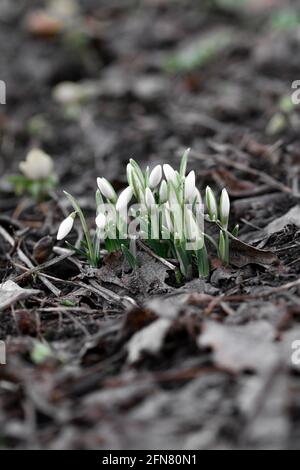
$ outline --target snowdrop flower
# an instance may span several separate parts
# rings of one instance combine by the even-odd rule
[[[158,186],[161,180],[162,176],[162,169],[161,165],[158,165],[154,167],[150,174],[149,179],[149,187],[152,189]]]
[[[111,184],[104,178],[97,178],[97,182],[99,189],[103,196],[107,198],[108,200],[115,201],[117,197],[116,193]]]
[[[154,196],[150,188],[147,187],[145,193],[145,202],[147,207],[150,208],[156,204]]]
[[[191,203],[194,198],[195,188],[196,190],[195,183],[195,172],[193,171],[191,171],[185,179],[185,201],[188,202],[189,200]]]
[[[173,233],[174,227],[171,219],[170,208],[169,202],[166,202],[163,206],[163,226],[165,227],[165,231],[168,232]]]
[[[160,187],[159,194],[159,199],[161,204],[165,203],[167,201],[168,197],[168,188],[167,184],[165,180],[163,180]]]
[[[30,180],[44,180],[53,174],[54,164],[52,158],[46,153],[39,149],[32,149],[27,155],[26,160],[20,163],[19,167],[22,173]]]
[[[179,204],[175,189],[174,188],[172,184],[171,187],[169,189],[168,201],[170,205],[171,209],[172,210],[178,206]]]
[[[96,218],[95,221],[98,228],[98,229],[103,230],[105,228],[106,224],[106,218],[104,214],[100,213]]]
[[[122,191],[117,201],[116,205],[116,209],[119,213],[121,211],[126,207],[127,207],[133,196],[133,190],[130,185],[127,188]]]
[[[144,190],[141,184],[140,179],[135,170],[134,166],[130,163],[127,166],[127,178],[129,186],[131,187],[135,196],[138,201],[141,201],[143,198],[143,194]]]
[[[57,235],[57,240],[62,240],[69,234],[73,227],[74,221],[76,217],[76,212],[73,212],[66,218],[61,222]]]
[[[206,201],[209,214],[211,220],[213,221],[217,220],[218,216],[218,211],[217,204],[215,196],[213,192],[209,186],[207,186],[206,191]]]
[[[174,184],[178,183],[177,182],[177,175],[174,169],[168,164],[164,164],[163,167],[164,173],[166,178],[168,182],[172,182]]]
[[[196,244],[194,248],[198,250],[202,248],[204,244],[204,240],[203,235],[195,219],[191,210],[187,209],[185,212],[185,229],[186,235],[188,240],[192,241]]]
[[[228,224],[230,209],[230,202],[228,193],[226,189],[224,188],[222,191],[220,199],[220,219],[222,224],[226,229],[228,225]]]
[[[202,205],[202,198],[200,192],[196,187],[193,195],[193,202],[194,202],[199,205]]]
[[[131,163],[128,163],[126,167],[127,180],[129,185],[132,186],[133,186],[133,180],[132,182],[133,174],[133,169]]]

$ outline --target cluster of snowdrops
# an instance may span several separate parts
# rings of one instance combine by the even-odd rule
[[[83,212],[77,200],[70,193],[65,192],[74,210],[60,225],[57,236],[58,241],[66,238],[73,228],[74,221],[78,217],[82,226],[84,237],[80,247],[76,247],[76,252],[96,268],[100,265],[102,249],[112,252],[121,250],[133,269],[139,265],[138,254],[139,246],[146,246],[156,256],[165,260],[176,260],[182,275],[187,279],[191,278],[196,268],[199,276],[208,276],[210,269],[208,246],[212,248],[225,265],[229,262],[230,239],[237,236],[238,226],[234,227],[232,234],[228,230],[230,210],[230,201],[226,188],[221,193],[219,201],[210,187],[206,188],[204,205],[200,192],[196,186],[195,171],[186,172],[189,149],[182,156],[179,172],[175,170],[168,164],[154,166],[152,170],[148,168],[143,172],[137,162],[131,159],[127,166],[127,178],[128,186],[118,195],[109,181],[102,177],[97,179],[95,228],[91,231],[88,226]],[[218,234],[216,238],[206,233],[205,226],[206,222],[215,224],[218,229]]]

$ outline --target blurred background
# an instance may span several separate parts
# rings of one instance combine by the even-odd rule
[[[56,170],[62,183],[76,194],[95,187],[95,175],[104,175],[118,186],[123,185],[125,163],[131,156],[144,164],[168,161],[175,164],[184,147],[191,147],[199,154],[209,155],[209,141],[230,143],[255,153],[257,143],[271,144],[281,138],[297,156],[299,112],[290,99],[292,81],[300,78],[300,6],[298,1],[271,0],[53,0],[0,0],[0,77],[7,85],[7,105],[0,105],[0,170],[2,176],[16,170],[19,162],[33,145],[41,147],[55,159]],[[204,180],[210,178],[211,166],[208,158],[197,173]]]

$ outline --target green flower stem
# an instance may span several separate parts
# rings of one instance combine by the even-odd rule
[[[203,247],[203,248],[199,250],[196,251],[197,264],[198,268],[199,276],[205,277],[209,277],[208,276],[210,272],[210,266],[207,251],[205,243]]]
[[[93,267],[97,267],[97,261],[95,258],[92,240],[91,239],[88,227],[83,213],[78,203],[74,197],[70,194],[65,191],[64,194],[66,195],[74,209],[78,215],[80,219],[83,230],[87,244],[89,255],[90,261]]]

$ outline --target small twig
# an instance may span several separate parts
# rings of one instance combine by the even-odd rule
[[[56,264],[57,264],[67,258],[68,258],[74,254],[74,252],[70,252],[72,253],[66,253],[56,258],[49,260],[44,263],[40,265],[27,270],[26,275],[36,274],[37,273]],[[13,279],[15,283],[16,282],[22,278],[24,276],[22,275]]]
[[[18,268],[24,271],[25,271],[25,273],[13,279],[12,280],[17,283],[18,282],[22,281],[24,277],[27,277],[28,275],[32,275],[32,270],[18,263],[14,262],[13,261],[13,265]],[[56,282],[74,286],[77,286],[77,283],[72,281],[67,280],[58,278],[54,276],[52,276],[48,274],[42,273],[43,277]]]
[[[175,271],[177,270],[177,267],[168,261],[161,257],[157,255],[148,247],[140,240],[137,241],[137,242],[140,247],[141,248],[148,254],[159,261],[163,264],[169,269]]]
[[[37,275],[41,281],[55,296],[59,296],[62,292],[54,286],[43,274],[39,273],[37,273]],[[17,249],[17,253],[19,258],[28,268],[33,269],[35,268],[32,262],[19,247]],[[1,226],[0,227],[0,235],[13,247],[15,246],[15,242],[14,240],[5,229]]]
[[[255,176],[259,178],[263,181],[271,186],[271,187],[276,188],[282,192],[289,194],[293,194],[296,196],[291,188],[278,181],[274,178],[267,174],[261,171],[252,168],[247,165],[240,162],[234,161],[222,155],[214,154],[216,155],[210,155],[209,158],[213,158],[217,161],[225,165]],[[207,160],[208,156],[206,155],[200,155],[193,151],[192,156],[195,158],[201,160]],[[234,147],[227,146],[226,148],[232,151],[238,155],[247,156],[247,155],[237,151]],[[216,150],[212,142],[211,147]]]
[[[122,297],[107,289],[101,286],[95,281],[91,280],[89,285],[78,281],[78,285],[99,295],[109,302],[113,301],[117,303],[121,303],[125,308],[132,307],[136,307],[137,303],[131,298],[127,296],[122,296]]]
[[[256,300],[259,298],[265,298],[277,293],[280,293],[298,286],[300,287],[300,279],[296,279],[298,280],[277,287],[271,288],[267,291],[255,293],[255,295],[222,295],[213,299],[208,306],[205,312],[207,316],[212,312],[215,307],[219,305],[223,302],[234,302],[243,301]]]

